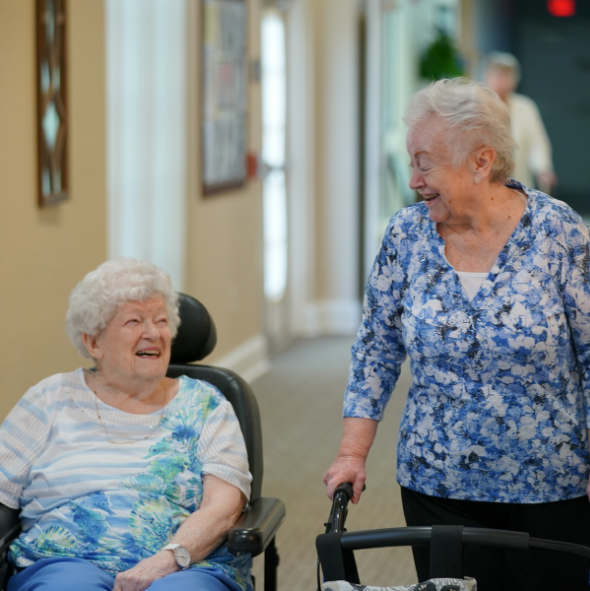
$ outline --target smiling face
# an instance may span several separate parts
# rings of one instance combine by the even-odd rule
[[[157,381],[165,376],[169,363],[171,347],[171,336],[166,308],[164,300],[158,297],[154,297],[145,301],[128,301],[120,306],[103,331],[95,337],[85,335],[85,343],[99,370],[105,375],[120,382]]]
[[[416,190],[422,196],[429,211],[429,216],[433,222],[448,222],[462,215],[470,206],[472,192],[477,182],[468,161],[459,166],[454,165],[448,145],[448,141],[457,141],[456,137],[450,135],[443,122],[434,116],[408,130],[406,143],[411,160],[412,173],[409,185],[411,189]]]
[[[516,78],[513,72],[508,68],[504,68],[491,66],[486,72],[486,84],[495,91],[505,103],[516,87]]]

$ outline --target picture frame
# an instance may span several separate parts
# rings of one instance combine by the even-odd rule
[[[202,0],[202,37],[201,52],[202,74],[201,111],[201,137],[202,189],[205,196],[217,194],[243,185],[247,178],[248,73],[247,46],[247,0]]]

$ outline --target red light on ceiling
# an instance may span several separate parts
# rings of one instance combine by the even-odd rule
[[[552,16],[559,17],[572,17],[575,13],[575,0],[547,0],[547,7],[548,11]]]

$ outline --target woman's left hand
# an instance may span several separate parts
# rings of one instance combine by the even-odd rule
[[[158,552],[154,555],[139,562],[132,568],[126,571],[121,572],[116,576],[113,591],[142,591],[151,585],[153,581],[179,570],[171,551],[165,550]]]
[[[245,502],[244,494],[236,487],[211,474],[205,474],[203,478],[203,497],[200,507],[186,519],[172,538],[167,541],[171,543],[179,543],[188,550],[193,564],[206,557],[226,539],[228,533],[239,517]],[[143,591],[155,580],[179,570],[172,552],[168,550],[161,550],[154,555],[141,561],[132,568],[118,574],[112,591]]]

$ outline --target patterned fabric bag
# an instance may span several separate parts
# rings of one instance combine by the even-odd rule
[[[325,582],[322,587],[323,591],[477,591],[477,585],[475,579],[467,577],[464,579],[454,579],[438,578],[419,583],[406,586],[384,587],[380,587],[364,585],[352,584],[346,581],[341,581]]]

